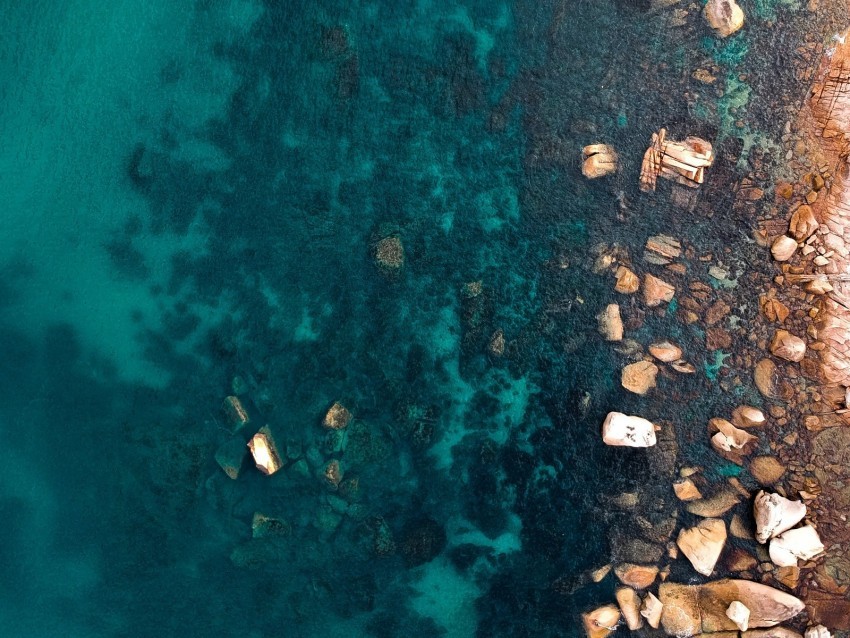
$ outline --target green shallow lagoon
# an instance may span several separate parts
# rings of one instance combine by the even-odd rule
[[[782,129],[757,116],[743,133],[731,129],[747,108],[747,85],[723,97],[682,97],[691,69],[708,64],[732,78],[756,64],[758,52],[786,46],[756,15],[751,31],[719,45],[694,11],[686,28],[671,34],[660,11],[626,0],[521,3],[442,0],[341,2],[70,0],[66,2],[0,0],[0,348],[4,399],[0,404],[0,635],[42,637],[299,636],[579,636],[581,611],[613,598],[614,577],[592,586],[581,575],[623,554],[616,533],[637,534],[609,499],[625,491],[643,492],[661,518],[676,504],[669,486],[678,458],[722,474],[727,463],[710,456],[704,421],[743,400],[761,401],[751,386],[726,395],[717,388],[724,357],[705,352],[703,331],[676,322],[675,304],[628,335],[644,344],[669,337],[690,351],[699,374],[661,384],[646,399],[626,393],[618,382],[625,359],[598,336],[595,315],[615,298],[612,276],[592,273],[596,244],[629,245],[636,264],[648,236],[664,231],[715,251],[736,240],[743,252],[726,263],[737,276],[750,269],[749,223],[730,212],[728,187],[753,146],[766,149]],[[712,140],[720,158],[699,198],[714,218],[670,206],[669,197],[640,195],[636,176],[651,133],[662,126]],[[235,481],[216,464],[216,452],[234,437],[221,403],[236,393],[251,414],[242,442],[267,423],[286,461],[280,473],[263,477],[246,458]],[[603,446],[598,427],[610,409],[676,424],[666,459]],[[616,176],[591,182],[580,176],[580,149],[595,141],[615,144],[624,166]],[[336,400],[355,415],[341,436],[321,428],[322,417]],[[404,246],[401,268],[380,267],[375,257],[387,237]],[[340,461],[346,482],[330,491],[318,475],[332,458]],[[795,4],[754,2],[765,16],[801,11]],[[251,521],[258,511],[279,521],[257,539]],[[758,300],[742,298],[735,314],[752,317]],[[501,331],[503,353],[490,344]]]

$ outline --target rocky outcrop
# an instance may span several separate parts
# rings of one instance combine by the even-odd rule
[[[594,179],[608,175],[615,172],[618,166],[618,156],[616,151],[612,146],[605,144],[593,144],[584,147],[582,153],[583,157],[582,170],[583,175],[590,179]]]
[[[733,34],[742,28],[744,24],[744,13],[740,6],[733,0],[709,0],[704,9],[704,15],[706,20],[709,25],[720,37],[725,38]]]
[[[806,514],[807,509],[804,503],[787,499],[778,494],[759,491],[755,498],[753,507],[756,526],[756,540],[760,543],[765,543],[769,539],[775,537],[791,528],[802,520]]]
[[[661,623],[666,633],[677,636],[691,636],[705,632],[737,630],[738,626],[725,614],[732,602],[738,601],[750,611],[748,626],[756,628],[772,627],[799,614],[804,608],[803,602],[791,595],[763,584],[742,580],[726,579],[701,585],[687,585],[672,583],[662,583],[659,589],[659,597],[664,606],[661,618]]]
[[[799,362],[804,358],[806,350],[806,344],[802,339],[792,334],[785,330],[777,330],[770,344],[770,350],[773,355],[785,360],[793,362]]]
[[[675,294],[675,287],[668,283],[650,274],[645,274],[643,285],[643,299],[645,304],[649,307],[655,307],[672,300]]]
[[[623,338],[623,324],[618,304],[608,304],[604,310],[597,315],[598,329],[599,333],[608,341],[621,341]]]
[[[697,526],[681,530],[677,539],[677,545],[690,562],[697,572],[709,577],[713,571],[725,544],[727,536],[725,523],[722,519],[709,518],[699,522]]]
[[[610,412],[603,423],[602,428],[603,440],[607,445],[616,446],[641,447],[649,447],[656,444],[655,425],[651,422],[638,416],[631,416],[618,412]]]
[[[796,566],[798,560],[809,560],[824,552],[824,547],[815,528],[809,524],[803,527],[787,530],[770,541],[769,554],[772,561],[778,566],[783,567]]]
[[[658,367],[654,364],[648,361],[640,361],[624,367],[621,372],[621,386],[627,390],[636,394],[643,395],[656,386],[656,378],[658,371]]]

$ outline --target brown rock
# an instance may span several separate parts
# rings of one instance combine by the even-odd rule
[[[647,621],[650,626],[655,629],[659,628],[663,606],[659,599],[651,592],[648,592],[642,602],[640,613]]]
[[[761,301],[761,309],[764,315],[768,320],[780,323],[783,323],[788,316],[790,311],[786,305],[774,298],[768,298],[762,294]]]
[[[651,355],[660,361],[667,363],[671,363],[682,358],[683,353],[681,348],[674,344],[668,341],[663,341],[665,342],[654,343],[650,345],[648,349]]]
[[[615,291],[625,294],[633,294],[638,291],[640,283],[638,276],[632,271],[624,266],[620,265],[615,274],[616,280]]]
[[[725,559],[726,566],[730,571],[739,572],[751,570],[755,569],[758,564],[758,560],[753,556],[739,547],[732,547],[729,551]]]
[[[785,567],[779,567],[774,570],[773,575],[777,581],[781,583],[793,591],[798,586],[801,572],[800,568],[796,566],[787,566]]]
[[[620,620],[620,613],[617,607],[613,605],[607,605],[582,615],[583,624],[588,638],[605,638],[616,629],[616,627]]]
[[[623,325],[618,304],[608,304],[604,310],[597,315],[598,329],[601,335],[608,341],[620,341],[623,337]]]
[[[784,330],[777,330],[770,345],[770,350],[773,355],[791,362],[798,362],[802,360],[805,355],[806,347],[805,342],[800,338]]]
[[[754,381],[760,393],[767,398],[775,398],[778,394],[778,385],[776,364],[769,359],[762,359],[756,365],[754,372]]]
[[[731,310],[730,306],[722,300],[718,300],[710,306],[706,312],[705,319],[706,324],[710,326],[714,325],[721,321]]]
[[[739,428],[724,419],[714,418],[709,421],[709,433],[712,434],[711,439],[712,446],[721,456],[739,465],[743,465],[743,458],[754,451],[758,443],[758,438]]]
[[[583,147],[583,157],[582,172],[584,176],[590,179],[598,178],[612,173],[616,171],[618,164],[618,156],[615,149],[612,146],[604,144],[594,144]]]
[[[674,494],[682,501],[689,501],[701,499],[703,496],[692,480],[686,478],[673,483]]]
[[[732,421],[737,427],[744,428],[758,427],[764,425],[766,421],[764,413],[759,409],[749,406],[738,406],[733,412],[732,417]]]
[[[724,547],[727,536],[725,523],[722,519],[707,518],[691,528],[681,530],[677,539],[677,545],[690,562],[697,572],[706,576],[710,576]]]
[[[679,257],[681,253],[681,245],[679,241],[672,237],[665,235],[656,235],[649,238],[646,243],[644,255],[644,260],[650,263],[658,265],[666,265],[671,263],[674,259]]]
[[[738,514],[734,514],[730,524],[730,533],[735,537],[741,539],[752,539],[754,536],[754,532],[743,518]]]
[[[819,225],[812,209],[809,205],[803,204],[792,215],[789,226],[789,234],[798,241],[804,241],[810,237],[818,229]]]
[[[631,392],[641,395],[645,394],[656,385],[656,376],[658,372],[658,367],[654,364],[648,361],[640,361],[624,367],[621,373],[621,383],[623,387]]]
[[[675,294],[675,287],[668,283],[648,273],[644,275],[643,292],[643,298],[646,305],[650,307],[654,307],[666,302],[670,302],[673,298]]]
[[[731,347],[732,343],[731,335],[724,329],[717,327],[713,327],[706,330],[706,348],[711,351],[721,349],[728,349]]]
[[[346,428],[352,417],[351,412],[347,409],[339,402],[335,402],[328,411],[324,418],[323,423],[324,427],[335,430],[340,430]]]
[[[786,471],[786,469],[775,457],[769,456],[760,456],[755,458],[750,462],[749,469],[750,473],[761,486],[769,486],[774,484],[779,481]]]
[[[786,182],[781,182],[776,184],[776,194],[786,200],[790,199],[793,195],[793,187],[790,183]]]
[[[659,570],[658,566],[650,565],[641,565],[630,563],[623,563],[614,568],[614,572],[619,581],[629,587],[640,590],[646,589],[652,585],[656,580]]]
[[[774,628],[748,630],[740,633],[740,638],[803,638],[800,634],[790,629],[783,627],[772,627]]]
[[[709,498],[690,502],[686,505],[686,510],[691,513],[706,518],[713,518],[721,516],[737,504],[740,500],[740,496],[734,491],[730,489],[723,489],[713,496]]]
[[[615,597],[628,627],[632,631],[639,629],[643,626],[643,620],[640,611],[641,600],[636,591],[629,587],[621,587],[616,590]]]

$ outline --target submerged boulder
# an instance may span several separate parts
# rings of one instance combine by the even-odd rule
[[[244,438],[238,437],[234,437],[219,447],[215,454],[215,459],[223,471],[232,479],[237,479],[241,471],[242,464],[246,454]]]
[[[651,422],[638,416],[631,416],[618,412],[609,412],[602,426],[603,440],[607,445],[616,446],[641,447],[650,447],[656,444],[655,425]]]
[[[404,264],[405,257],[403,244],[398,236],[391,236],[381,239],[375,246],[375,259],[377,264],[382,268],[388,270],[399,270]]]
[[[324,427],[329,429],[338,430],[346,428],[352,417],[351,412],[339,402],[335,402],[328,411],[325,416],[323,422]]]
[[[744,14],[740,6],[733,0],[709,0],[704,9],[704,15],[706,20],[709,25],[720,37],[725,38],[731,35],[741,29],[744,23]]]

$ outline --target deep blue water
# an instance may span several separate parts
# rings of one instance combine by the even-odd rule
[[[616,530],[635,535],[605,497],[641,489],[661,518],[676,506],[668,486],[677,460],[603,447],[598,432],[603,416],[613,408],[676,424],[680,459],[724,469],[705,454],[704,419],[743,400],[760,401],[750,386],[722,394],[699,326],[682,326],[670,312],[650,313],[629,336],[643,343],[671,337],[690,350],[699,374],[662,385],[646,399],[618,387],[623,357],[599,339],[594,316],[615,297],[612,277],[592,274],[593,245],[617,242],[630,247],[636,264],[646,237],[661,231],[699,241],[701,250],[716,250],[748,233],[750,223],[732,216],[728,188],[752,144],[768,150],[783,121],[732,133],[731,105],[745,111],[748,87],[736,79],[752,60],[745,35],[720,45],[695,15],[685,30],[669,31],[662,13],[625,0],[520,3],[446,0],[340,2],[72,0],[65,2],[1,0],[0,58],[0,348],[4,399],[0,404],[0,633],[4,636],[579,636],[579,612],[612,596],[613,579],[589,587],[580,575],[619,556]],[[716,142],[720,159],[694,213],[637,192],[639,162],[651,133],[663,125]],[[239,480],[231,481],[215,463],[215,451],[232,437],[221,404],[236,391],[252,414],[243,439],[267,423],[288,459],[285,470],[266,478],[245,463]],[[613,178],[588,183],[579,172],[580,147],[601,140],[618,146],[624,168]],[[733,87],[724,98],[684,96],[692,69],[710,62]],[[344,441],[330,440],[319,423],[337,399],[355,414]],[[404,266],[391,273],[375,264],[377,242],[392,235],[404,245]],[[330,492],[315,475],[333,457],[341,460],[350,492]],[[797,12],[795,2],[751,2],[754,35],[771,12]],[[283,534],[253,540],[251,522],[256,511],[282,520]],[[756,298],[743,297],[734,312],[744,318],[756,312]],[[506,337],[503,357],[487,352],[497,329]],[[731,272],[746,272],[748,253],[728,256]],[[477,297],[464,292],[471,282],[482,282]]]

